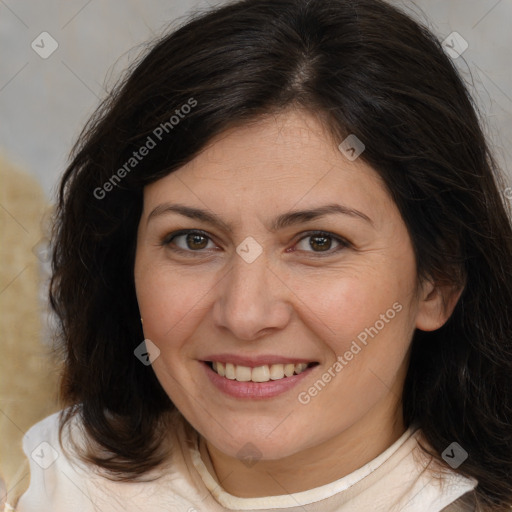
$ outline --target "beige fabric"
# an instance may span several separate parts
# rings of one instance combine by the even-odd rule
[[[21,440],[26,430],[37,421],[57,410],[55,369],[47,358],[45,347],[41,341],[41,315],[43,306],[39,297],[40,291],[42,262],[38,244],[43,238],[42,220],[48,212],[48,204],[38,183],[8,162],[4,155],[0,155],[0,324],[2,357],[0,363],[0,478],[4,480],[3,486],[9,498],[14,499],[29,485],[29,467],[22,450]],[[5,494],[1,493],[0,502],[5,500]]]

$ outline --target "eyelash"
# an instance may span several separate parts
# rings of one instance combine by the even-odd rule
[[[321,231],[309,231],[302,234],[303,236],[297,240],[297,244],[303,240],[315,236],[322,236],[333,239],[341,245],[337,249],[324,251],[303,251],[306,252],[310,252],[316,257],[320,257],[329,256],[352,245],[346,240],[329,232]],[[191,234],[198,234],[212,241],[211,237],[206,232],[199,230],[194,230],[183,230],[169,234],[162,240],[161,245],[164,246],[170,246],[174,239],[180,236]],[[187,250],[177,247],[168,247],[174,252],[195,256],[194,252],[201,255],[206,249],[196,250]]]

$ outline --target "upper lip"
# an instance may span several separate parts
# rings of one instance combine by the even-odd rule
[[[222,353],[223,354],[215,354],[204,357],[202,360],[208,362],[213,362],[230,363],[241,366],[252,367],[256,367],[265,365],[280,364],[287,364],[291,363],[296,364],[317,362],[311,359],[306,359],[287,356],[275,355],[243,356],[239,355]]]

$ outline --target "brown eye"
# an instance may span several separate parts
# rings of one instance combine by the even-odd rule
[[[173,233],[163,240],[162,245],[169,246],[172,250],[191,253],[194,252],[200,252],[205,249],[214,247],[207,247],[210,242],[214,245],[210,238],[205,234],[199,231],[179,231],[181,232]]]
[[[305,252],[318,253],[325,253],[332,254],[350,245],[348,242],[339,237],[329,233],[321,232],[317,232],[311,233],[301,239],[297,245],[298,249]],[[335,245],[335,249],[331,250],[333,246],[333,241]],[[305,241],[309,240],[309,242]]]
[[[320,251],[326,251],[330,249],[332,243],[332,239],[329,237],[321,235],[317,235],[310,237],[310,247],[316,250],[317,249]]]
[[[206,247],[208,239],[204,236],[200,234],[194,233],[189,233],[186,237],[186,243],[189,249],[203,249]]]

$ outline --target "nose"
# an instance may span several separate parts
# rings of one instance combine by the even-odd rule
[[[292,308],[291,303],[291,292],[279,277],[275,269],[271,268],[264,252],[253,263],[248,263],[236,254],[231,268],[225,277],[219,284],[213,311],[214,323],[221,329],[230,331],[231,335],[237,339],[247,341],[256,340],[274,330],[283,329],[290,321]]]

